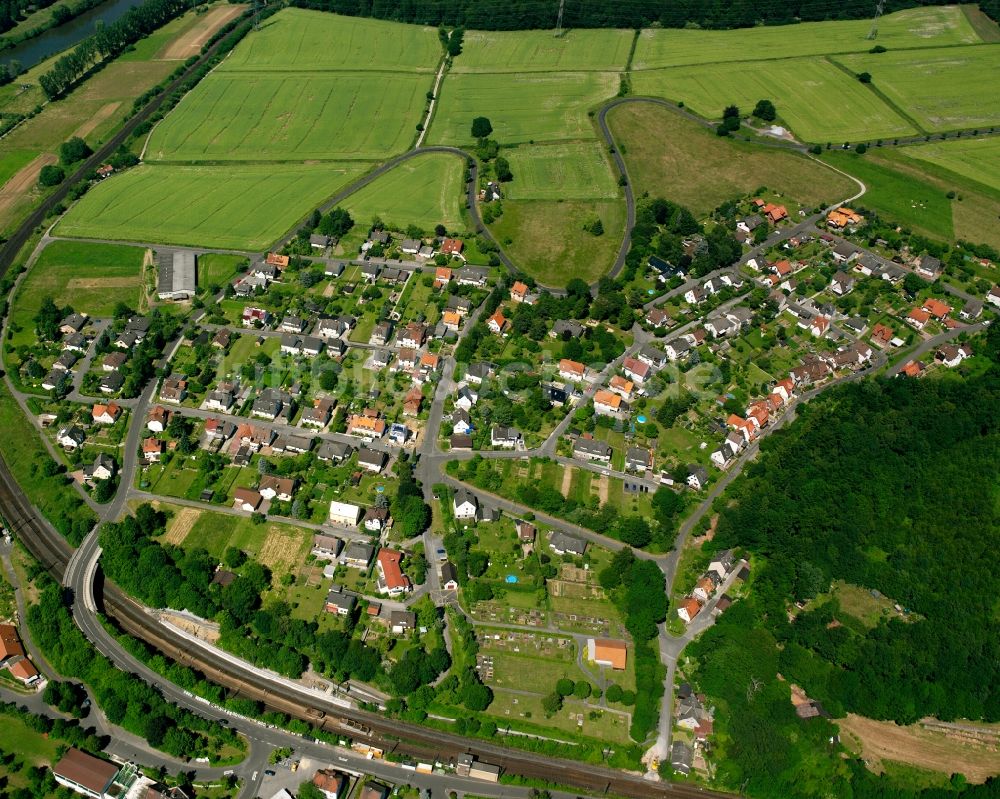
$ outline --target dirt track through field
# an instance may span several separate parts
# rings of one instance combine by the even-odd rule
[[[850,714],[847,718],[836,722],[843,731],[860,741],[863,757],[877,770],[881,759],[897,761],[948,774],[961,771],[970,782],[982,783],[990,776],[1000,773],[1000,754],[993,748],[925,729],[919,724],[902,727],[890,722],[877,721]]]
[[[160,56],[165,60],[183,60],[198,54],[204,45],[218,29],[243,12],[245,6],[239,5],[227,5],[212,10],[205,14],[199,23],[194,26],[185,35],[170,43]]]
[[[184,541],[199,518],[201,514],[200,510],[192,508],[184,508],[176,512],[171,522],[169,528],[162,540],[166,543],[179,546]]]
[[[40,171],[44,166],[56,163],[57,157],[49,152],[40,155],[20,170],[6,182],[0,190],[0,219],[4,216],[19,199],[37,184]]]
[[[80,125],[72,135],[76,137],[85,138],[95,130],[99,125],[110,117],[122,104],[119,100],[114,102],[110,102],[101,107],[89,120]]]

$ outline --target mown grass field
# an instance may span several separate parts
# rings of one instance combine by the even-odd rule
[[[146,155],[147,160],[186,161],[231,161],[335,159],[379,159],[408,147],[415,134],[414,126],[420,118],[429,84],[427,76],[399,74],[389,76],[360,73],[317,74],[301,73],[218,73],[208,76],[153,132]]]
[[[696,113],[710,119],[720,119],[725,106],[734,104],[748,114],[759,99],[768,98],[774,102],[779,115],[801,139],[819,143],[848,141],[864,138],[901,136],[916,133],[915,129],[869,89],[827,61],[814,59],[789,59],[780,61],[713,64],[640,72],[633,74],[633,86],[636,94],[662,97],[683,103]]]
[[[849,153],[832,151],[823,155],[823,160],[859,178],[866,184],[867,192],[858,202],[862,206],[879,211],[897,222],[908,225],[938,239],[951,239],[954,234],[950,202],[941,189],[931,185],[916,175],[907,175],[892,169],[874,159]]]
[[[867,37],[871,27],[871,20],[859,20],[804,23],[792,26],[770,26],[724,31],[663,29],[648,29],[641,32],[632,64],[633,70],[715,62],[760,60],[841,53],[865,53],[874,45]],[[977,43],[981,41],[962,8],[955,5],[912,9],[886,15],[879,21],[877,43],[890,49],[928,47]]]
[[[342,204],[359,224],[365,225],[376,216],[388,225],[402,229],[411,224],[416,225],[431,232],[438,223],[452,231],[464,228],[462,213],[464,206],[463,178],[464,162],[458,156],[441,153],[430,153],[406,161],[349,197]]]
[[[584,201],[562,201],[504,200],[503,214],[491,228],[506,250],[520,267],[547,286],[564,286],[574,276],[589,282],[594,281],[607,272],[614,261],[621,243],[625,220],[625,207],[623,202],[616,200]],[[597,237],[583,231],[583,225],[595,214],[601,218],[605,233]]]
[[[1000,122],[1000,105],[997,101],[997,76],[1000,72],[1000,46],[978,46],[913,52],[889,52],[881,54],[844,57],[838,60],[855,72],[868,71],[872,76],[872,84],[903,109],[926,130],[935,131],[995,125]]]
[[[929,143],[906,148],[900,151],[910,158],[931,163],[1000,191],[1000,138],[990,138],[954,140],[946,142]]]
[[[626,104],[616,108],[607,115],[612,131],[622,151],[635,192],[665,197],[689,207],[697,216],[706,215],[724,201],[766,187],[806,206],[816,206],[849,197],[858,189],[853,181],[801,155],[722,138],[666,108],[652,104]]]
[[[270,72],[285,70],[379,70],[409,72],[433,72],[443,54],[436,29],[357,17],[347,17],[297,8],[288,8],[263,23],[259,31],[248,36],[219,67],[219,71],[266,70]]]
[[[573,142],[544,145],[524,145],[504,153],[510,163],[515,179],[504,187],[508,199],[558,200],[563,199],[611,199],[619,196],[619,190],[604,147],[596,142]]]
[[[212,247],[262,249],[285,233],[310,209],[361,174],[365,168],[361,162],[317,165],[246,165],[185,167],[181,166],[141,166],[101,183],[75,204],[57,226],[57,235],[132,240]]]
[[[4,152],[0,157],[0,187],[4,184],[15,174],[21,169],[36,158],[39,153],[35,150],[26,149]]]
[[[52,296],[57,305],[71,304],[75,311],[88,313],[92,316],[110,316],[116,303],[121,300],[135,308],[140,298],[142,262],[146,251],[140,247],[60,241],[55,241],[48,245],[31,268],[18,290],[13,307],[12,321],[23,328],[33,328],[32,319],[46,296]]]
[[[212,253],[199,256],[197,260],[197,282],[199,286],[207,287],[211,285],[217,285],[222,286],[235,276],[238,265],[247,262],[245,258],[240,256]]]
[[[464,38],[462,55],[454,61],[453,73],[500,72],[603,71],[619,71],[625,68],[633,37],[632,31],[607,29],[603,30],[573,29],[557,37],[550,31],[467,31]]]
[[[618,73],[600,72],[565,72],[561,73],[480,74],[451,74],[444,81],[437,110],[429,132],[429,140],[434,143],[472,144],[471,123],[474,117],[482,115],[489,117],[493,127],[492,137],[504,145],[529,142],[589,138],[595,137],[587,112],[615,95],[620,87]]]

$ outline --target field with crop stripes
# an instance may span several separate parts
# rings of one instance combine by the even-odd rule
[[[344,163],[303,166],[246,165],[185,167],[144,165],[100,183],[72,207],[56,228],[57,235],[168,243],[239,249],[263,249],[289,229],[312,208],[366,170],[363,164]]]
[[[632,64],[633,70],[718,62],[762,60],[841,53],[867,53],[875,43],[867,38],[871,28],[871,20],[803,23],[792,26],[769,26],[723,31],[669,29],[648,29],[641,32]],[[941,6],[911,9],[887,15],[879,21],[877,43],[891,50],[978,43],[982,41],[959,6]]]
[[[618,197],[619,191],[610,169],[604,148],[596,142],[574,142],[545,145],[523,145],[506,153],[514,175],[514,180],[505,186],[506,196],[511,199],[559,200],[564,199],[609,199]]]
[[[781,118],[802,139],[821,143],[916,134],[916,130],[867,87],[829,62],[821,59],[790,59],[778,61],[713,64],[639,72],[632,75],[635,94],[658,96],[681,102],[697,113],[711,119],[721,118],[724,107],[733,104],[748,114],[759,99],[767,98],[773,101]]]
[[[458,156],[441,153],[429,153],[406,161],[352,195],[342,204],[359,224],[365,225],[376,216],[389,226],[402,229],[412,224],[430,232],[438,224],[443,224],[450,230],[461,229],[464,198],[462,178],[464,163]]]
[[[623,30],[593,30],[575,29],[555,37],[551,31],[469,31],[465,33],[462,55],[455,60],[453,71],[459,73],[508,72],[603,71],[619,71],[625,68],[634,32]]]

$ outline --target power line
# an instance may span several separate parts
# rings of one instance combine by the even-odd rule
[[[878,32],[878,22],[883,13],[884,9],[885,0],[878,0],[874,17],[871,29],[866,39],[872,40],[876,39]]]

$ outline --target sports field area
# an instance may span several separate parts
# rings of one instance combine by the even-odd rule
[[[143,248],[130,246],[59,241],[48,244],[28,272],[18,290],[12,312],[13,325],[28,329],[34,328],[32,320],[46,296],[51,296],[58,306],[71,305],[75,311],[87,313],[92,316],[110,316],[116,303],[120,300],[136,308],[140,298],[142,265],[145,253]]]
[[[607,29],[603,30],[574,29],[556,37],[552,31],[467,31],[463,41],[463,53],[455,61],[452,73],[586,71],[620,71],[625,68],[633,37],[632,31]]]
[[[440,102],[429,132],[429,142],[462,145],[472,143],[471,122],[474,117],[482,115],[490,118],[493,128],[492,137],[504,145],[533,141],[547,141],[595,137],[588,111],[614,96],[619,88],[619,74],[609,72],[565,72],[559,73],[462,74],[451,74],[445,79],[441,91]]]
[[[1000,191],[1000,138],[996,137],[956,140],[923,144],[903,149],[902,154],[911,158],[934,164]]]
[[[998,83],[1000,72],[1000,46],[955,47],[917,52],[891,52],[875,55],[850,56],[838,60],[855,72],[868,71],[872,76],[872,84],[887,96],[928,131],[961,129],[1000,124],[1000,108]]]
[[[181,161],[340,160],[379,159],[406,149],[415,135],[414,127],[423,110],[429,77],[404,74],[388,76],[368,73],[220,72],[207,77],[153,132],[146,154],[146,160]]]
[[[853,181],[800,154],[773,148],[765,148],[727,138],[721,138],[671,109],[650,103],[632,103],[614,108],[607,117],[615,140],[621,147],[633,188],[638,196],[645,192],[683,204],[699,216],[705,216],[727,199],[747,194],[763,186],[807,207],[830,203],[851,196],[859,189]]]
[[[883,138],[916,134],[916,130],[867,87],[825,59],[802,59],[713,64],[638,72],[632,76],[635,94],[657,96],[682,102],[697,114],[712,119],[720,118],[724,107],[734,104],[747,114],[761,98],[769,98],[775,103],[779,115],[802,140],[820,142],[838,142],[877,137]]]
[[[508,199],[556,200],[565,199],[611,199],[619,196],[619,189],[613,177],[604,147],[597,143],[581,141],[543,145],[523,145],[506,153],[515,179],[504,187]]]
[[[435,28],[402,24],[358,17],[347,17],[297,8],[288,8],[262,23],[260,30],[245,39],[219,67],[219,71],[298,71],[306,69],[313,71],[345,70],[356,71],[434,72],[443,54]]]
[[[871,19],[842,21],[801,23],[793,26],[767,26],[725,31],[666,29],[648,29],[641,32],[632,64],[633,70],[718,62],[762,60],[842,53],[867,53],[874,44],[867,37],[871,29]],[[981,39],[960,6],[941,6],[910,9],[883,16],[879,21],[877,43],[891,50],[979,43]]]
[[[364,172],[368,165],[360,163],[304,165],[159,166],[143,165],[99,184],[72,207],[56,228],[57,235],[142,241],[240,249],[263,249],[288,230],[307,212]]]
[[[350,196],[342,204],[359,224],[365,226],[376,216],[392,228],[404,229],[411,224],[432,231],[438,223],[451,230],[463,229],[462,212],[464,206],[463,177],[464,161],[456,156],[443,153],[430,153],[406,161]]]

